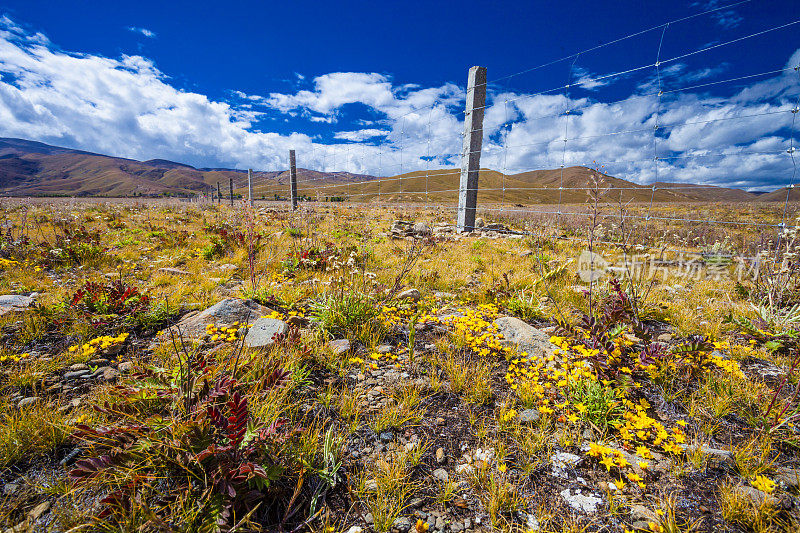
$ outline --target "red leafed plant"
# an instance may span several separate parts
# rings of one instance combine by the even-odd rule
[[[165,502],[191,497],[202,510],[204,526],[192,525],[197,529],[225,530],[231,523],[260,509],[264,520],[269,509],[274,511],[279,492],[274,485],[282,477],[287,465],[280,462],[281,450],[293,433],[285,419],[279,418],[259,428],[252,416],[242,390],[245,385],[258,395],[286,384],[289,374],[276,367],[250,372],[248,383],[240,384],[235,377],[238,364],[230,359],[220,367],[201,353],[184,350],[177,370],[143,369],[133,375],[131,383],[114,388],[118,402],[94,408],[107,415],[134,417],[146,405],[148,411],[156,410],[144,423],[97,429],[79,425],[74,438],[95,453],[94,457],[78,461],[69,476],[82,483],[94,478],[114,487],[101,502],[104,507],[100,516],[106,520],[121,519],[141,497],[141,490],[155,490],[151,482],[132,482],[136,480],[168,479],[157,496]],[[287,512],[295,503],[293,498],[287,498],[283,506]]]
[[[120,318],[124,319],[146,311],[150,305],[150,297],[140,292],[136,287],[128,285],[119,279],[108,283],[104,284],[88,281],[74,293],[69,302],[71,307],[77,310],[85,316],[97,321],[106,321],[111,318]]]

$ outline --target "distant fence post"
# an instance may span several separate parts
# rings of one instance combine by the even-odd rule
[[[459,193],[459,203],[457,215],[457,231],[462,232],[474,230],[475,224],[478,184],[483,131],[483,123],[486,98],[486,89],[487,71],[486,67],[473,66],[469,71],[466,101]]]
[[[230,203],[231,208],[234,204],[233,185],[233,177],[229,178],[229,183]]]
[[[290,183],[291,205],[293,210],[296,210],[298,206],[297,189],[296,155],[294,150],[290,150],[289,153],[290,175]]]
[[[218,205],[221,205],[221,192],[220,183],[221,182],[217,181],[217,197]]]
[[[252,169],[248,169],[248,197],[249,203],[252,208],[253,205],[252,184]]]

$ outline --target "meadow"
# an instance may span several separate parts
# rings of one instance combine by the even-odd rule
[[[455,233],[452,209],[404,204],[303,203],[297,212],[278,202],[227,205],[137,201],[40,199],[0,204],[0,295],[0,388],[0,526],[9,531],[237,531],[399,532],[524,531],[565,532],[796,531],[800,522],[800,404],[798,400],[799,262],[797,231],[771,226],[796,216],[795,207],[764,203],[627,205],[595,202],[529,212],[510,206],[484,209],[476,232]]]

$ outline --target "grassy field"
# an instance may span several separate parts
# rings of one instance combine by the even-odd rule
[[[798,427],[799,242],[795,230],[779,231],[774,224],[794,223],[794,207],[768,203],[627,205],[610,198],[589,205],[577,199],[556,215],[552,205],[528,210],[497,204],[478,213],[484,229],[466,234],[454,233],[452,209],[414,205],[302,204],[297,213],[274,201],[255,206],[96,200],[6,201],[1,207],[0,294],[23,296],[0,317],[0,526],[11,531],[418,531],[652,531],[797,531],[799,520],[800,461]],[[601,277],[592,264],[609,265]]]

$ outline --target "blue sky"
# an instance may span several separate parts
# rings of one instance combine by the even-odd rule
[[[656,180],[722,184],[759,189],[791,182],[792,109],[800,92],[800,27],[800,3],[789,0],[737,2],[708,1],[522,2],[140,2],[123,6],[108,2],[0,1],[0,136],[13,136],[138,159],[167,158],[203,167],[284,169],[289,148],[296,148],[301,167],[389,175],[405,171],[458,166],[465,78],[470,65],[487,66],[489,82],[483,166],[511,172],[601,162],[611,174],[647,184]]]

